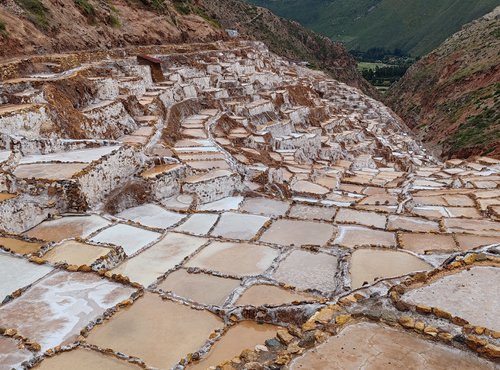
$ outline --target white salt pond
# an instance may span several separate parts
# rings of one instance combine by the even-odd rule
[[[91,239],[90,241],[96,243],[113,244],[122,247],[128,256],[132,255],[142,248],[160,238],[161,234],[140,228],[122,224],[117,224],[102,231]]]

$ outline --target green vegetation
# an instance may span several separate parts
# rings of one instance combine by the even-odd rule
[[[496,38],[500,38],[500,27],[497,28],[490,32],[490,34]]]
[[[166,5],[165,0],[138,0],[141,4],[149,8],[151,8],[157,11],[162,11],[166,9]]]
[[[380,90],[384,91],[388,89],[392,84],[400,79],[406,72],[410,65],[411,64],[400,64],[390,65],[382,63],[365,63],[364,67],[358,67],[361,71],[363,77],[373,85]],[[367,68],[366,64],[375,65],[371,68]]]
[[[363,77],[380,91],[385,92],[393,83],[397,81],[405,74],[407,70],[415,61],[415,59],[404,55],[401,49],[396,49],[392,52],[383,48],[372,48],[365,52],[359,51],[351,52],[358,61],[358,65],[357,66]]]
[[[468,118],[467,122],[460,127],[447,141],[451,148],[451,151],[457,151],[478,146],[482,147],[488,150],[488,144],[493,144],[499,140],[500,140],[500,104],[497,103],[494,107],[484,110],[481,114],[474,116]]]
[[[195,14],[206,20],[212,27],[218,28],[222,27],[218,21],[212,18],[200,7],[195,3],[190,0],[173,0],[172,2],[175,9],[179,14],[186,15],[191,14]]]
[[[456,0],[416,0],[410,1],[392,0],[245,0],[251,3],[271,9],[276,14],[286,18],[295,20],[319,33],[326,35],[336,41],[344,42],[349,50],[357,50],[366,51],[371,48],[378,47],[389,49],[399,48],[405,53],[414,56],[421,56],[431,51],[449,36],[459,30],[464,24],[485,14],[499,5],[498,0],[476,0],[472,1]]]
[[[110,16],[109,23],[111,27],[116,28],[120,28],[121,26],[121,22],[117,12],[111,11]]]
[[[34,25],[43,30],[47,30],[49,26],[48,19],[47,20],[48,11],[47,9],[40,0],[16,0],[19,6],[20,6],[27,12],[27,16],[30,22],[32,22]]]
[[[5,36],[7,35],[7,31],[5,22],[1,19],[0,20],[0,35]]]
[[[173,3],[174,7],[178,13],[185,15],[187,15],[191,13],[192,12],[189,0],[173,0]]]
[[[381,62],[359,62],[357,65],[359,71],[362,72],[371,70],[375,70],[377,68],[382,68],[391,67],[395,65],[388,64]]]
[[[96,19],[96,11],[92,4],[87,1],[89,0],[74,0],[74,1],[77,6],[88,19],[90,23],[95,23]]]

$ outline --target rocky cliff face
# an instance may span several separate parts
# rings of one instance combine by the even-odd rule
[[[492,12],[468,25],[445,41],[441,46],[414,65],[399,83],[389,91],[387,102],[429,146],[436,149],[443,157],[450,158],[456,157],[465,158],[475,155],[484,154],[500,157],[500,65],[499,61],[500,41],[500,6]]]
[[[312,66],[326,71],[337,80],[359,88],[364,92],[375,97],[379,96],[376,89],[365,80],[361,76],[357,70],[355,61],[342,45],[306,29],[297,22],[293,22],[277,16],[267,9],[250,5],[240,0],[200,0],[199,2],[209,16],[215,19],[225,27],[238,30],[242,37],[262,41],[275,53],[299,62],[306,61]]]

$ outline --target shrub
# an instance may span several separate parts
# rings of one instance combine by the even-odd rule
[[[77,6],[83,13],[91,22],[95,22],[96,17],[96,13],[95,9],[92,4],[87,1],[89,0],[74,0],[74,1]]]
[[[121,22],[117,13],[112,11],[110,15],[110,20],[109,20],[111,27],[116,28],[120,28],[121,26]]]
[[[178,13],[185,15],[187,15],[191,13],[191,8],[188,0],[173,0],[173,3],[174,7]]]
[[[6,25],[4,21],[1,18],[0,21],[0,35],[6,35],[7,33]]]
[[[47,10],[43,4],[40,0],[15,0],[28,14],[28,19],[36,26],[44,30],[48,29],[49,25],[47,18]]]

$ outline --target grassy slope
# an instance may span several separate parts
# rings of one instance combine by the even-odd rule
[[[389,90],[386,101],[424,141],[430,143],[433,148],[441,148],[444,157],[466,157],[478,154],[487,154],[500,157],[500,64],[498,63],[500,46],[500,6],[495,12],[467,25],[459,32],[449,38],[435,50],[415,64],[400,81]]]
[[[278,15],[299,21],[306,26],[335,40],[345,42],[349,49],[358,49],[364,51],[372,47],[384,47],[388,49],[400,48],[413,55],[423,55],[431,51],[449,36],[460,29],[462,25],[487,13],[500,4],[500,0],[414,0],[410,1],[406,0],[246,0],[257,5],[268,7]]]

